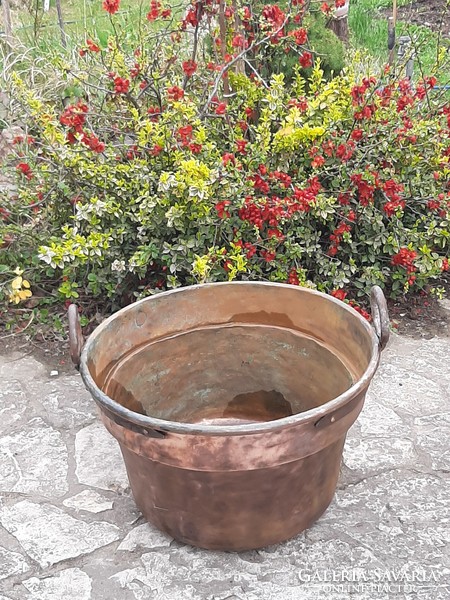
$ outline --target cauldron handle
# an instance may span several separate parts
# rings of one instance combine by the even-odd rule
[[[390,335],[388,310],[386,300],[382,289],[378,286],[374,286],[371,291],[370,300],[371,298],[371,310],[374,327],[379,340],[380,350],[383,350],[386,346],[389,340]]]
[[[71,359],[77,369],[79,368],[81,354],[84,344],[84,338],[82,332],[77,304],[70,304],[68,308],[69,336],[69,343]]]

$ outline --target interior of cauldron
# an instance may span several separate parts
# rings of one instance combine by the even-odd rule
[[[324,404],[347,390],[354,382],[350,372],[333,352],[312,338],[292,330],[264,325],[246,325],[216,326],[191,331],[144,345],[126,356],[110,370],[103,386],[104,393],[122,405],[136,412],[165,420],[188,423],[219,424],[238,424],[273,420],[299,413]]]
[[[342,303],[319,293],[283,285],[255,283],[231,283],[196,286],[159,295],[123,309],[100,326],[88,340],[85,351],[87,367],[96,387],[120,405],[137,413],[168,421],[212,425],[230,425],[274,420],[300,413],[327,403],[349,389],[365,372],[374,353],[372,329],[365,321]]]

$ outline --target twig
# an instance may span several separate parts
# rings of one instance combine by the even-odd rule
[[[239,61],[249,52],[270,40],[273,37],[283,30],[287,23],[291,15],[291,2],[289,2],[288,9],[284,20],[278,29],[258,41],[254,41],[249,47],[244,49],[239,53],[229,62],[223,66],[217,77],[212,90],[209,95],[204,107],[200,112],[200,118],[203,119],[208,108],[212,100],[217,93],[220,82],[223,77],[232,66]]]
[[[17,332],[14,332],[10,334],[3,336],[0,337],[1,340],[3,340],[7,338],[22,334],[31,324],[33,321],[35,316],[34,312],[32,312],[31,317],[28,322],[26,326],[24,328]]]

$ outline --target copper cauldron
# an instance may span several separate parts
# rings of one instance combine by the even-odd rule
[[[79,366],[84,383],[98,405],[104,425],[119,442],[136,504],[150,522],[180,541],[210,549],[242,550],[258,548],[286,540],[310,526],[325,510],[334,496],[346,433],[358,415],[389,334],[387,310],[382,290],[376,286],[372,292],[372,312],[375,329],[350,306],[325,294],[292,285],[252,282],[232,282],[194,286],[158,294],[126,307],[103,322],[89,337],[80,356],[83,343],[74,305],[69,310],[72,358]]]

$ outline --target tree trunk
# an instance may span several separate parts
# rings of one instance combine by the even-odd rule
[[[67,46],[67,37],[64,28],[64,24],[62,12],[61,8],[61,4],[60,0],[56,0],[56,5],[58,20],[60,30],[61,34],[61,41],[64,48],[68,47]]]
[[[345,5],[334,10],[333,16],[329,22],[328,27],[335,33],[337,37],[345,43],[348,43],[349,39],[348,16],[350,0],[346,0]]]
[[[346,16],[338,19],[332,18],[329,24],[329,28],[335,33],[337,37],[345,43],[348,43],[349,39],[348,16]]]
[[[13,40],[11,19],[10,4],[9,0],[1,0],[2,7],[3,21],[4,30],[5,34],[4,39],[8,45],[13,45],[14,39]]]

